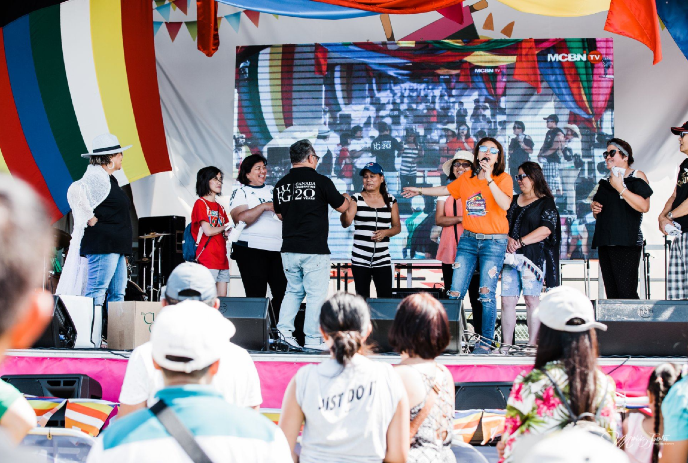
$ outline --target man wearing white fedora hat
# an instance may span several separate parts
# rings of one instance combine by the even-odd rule
[[[74,217],[74,228],[69,252],[57,290],[57,294],[82,295],[93,298],[95,305],[103,306],[106,295],[108,301],[123,301],[126,284],[126,265],[125,256],[132,254],[132,227],[129,213],[130,201],[119,185],[113,174],[122,168],[123,152],[133,145],[122,147],[116,136],[107,133],[95,137],[92,144],[92,151],[81,156],[89,159],[89,165],[83,177],[71,185],[67,193],[68,201]]]

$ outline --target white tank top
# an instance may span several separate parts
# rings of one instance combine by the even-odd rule
[[[627,433],[624,437],[624,450],[632,463],[650,463],[652,459],[653,444],[652,437],[646,433],[643,427],[644,415],[640,413],[630,413],[628,417],[627,426]]]
[[[376,362],[357,354],[345,368],[331,358],[319,364],[307,365],[296,373],[296,399],[305,416],[305,424],[302,436],[300,459],[301,463],[330,462],[382,462],[386,453],[386,438],[387,430],[400,400],[405,392],[401,380],[390,365]]]

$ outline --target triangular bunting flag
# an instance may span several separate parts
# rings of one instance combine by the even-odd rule
[[[172,41],[174,41],[178,34],[181,28],[182,24],[182,22],[166,22],[165,25]]]
[[[165,4],[167,0],[154,0],[157,8]]]
[[[178,10],[177,9],[177,8],[175,0],[171,0],[170,3],[171,6],[174,11]]]
[[[197,35],[197,21],[187,21],[189,22],[185,22],[185,24],[193,40],[196,41]]]
[[[186,15],[188,14],[188,0],[176,0],[175,4],[180,11]]]
[[[163,22],[157,21],[153,21],[154,27],[154,36],[156,35],[161,26],[162,26]]]
[[[217,17],[217,29],[219,32],[220,28],[222,19],[222,17]]]
[[[237,12],[229,15],[227,15],[224,17],[236,32],[240,31],[239,30],[241,16],[241,12]]]
[[[513,29],[516,21],[512,21],[504,27],[501,31],[501,33],[507,37],[511,38],[511,37],[513,33]]]
[[[485,30],[494,31],[494,25],[493,16],[491,12],[486,19],[484,23],[483,28]]]
[[[69,399],[65,412],[65,428],[70,429],[78,429],[92,436],[98,436],[99,432],[117,404],[101,400],[89,399]]]
[[[166,20],[164,21],[169,21],[170,17],[171,4],[168,3],[161,6],[155,9],[162,15],[162,17]]]
[[[243,10],[246,15],[257,28],[259,26],[260,12],[249,10]]]
[[[277,19],[279,19],[279,15],[275,14],[272,15]]]

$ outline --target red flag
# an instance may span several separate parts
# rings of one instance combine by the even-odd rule
[[[458,3],[451,6],[444,8],[439,9],[436,11],[443,16],[459,24],[463,24],[464,20],[464,16],[463,5],[462,3]]]
[[[197,0],[197,28],[198,34],[197,41],[197,48],[209,57],[213,56],[219,47],[219,37],[217,15],[218,8],[216,0]]]
[[[470,63],[465,61],[460,65],[459,82],[466,84],[468,87],[472,87],[472,81],[470,71]]]
[[[182,22],[166,22],[165,25],[172,41],[174,41],[178,34],[182,25]]]
[[[316,44],[314,58],[315,56],[315,75],[325,76],[327,74],[328,50],[320,44]]]
[[[655,0],[611,0],[607,18],[604,29],[610,32],[628,37],[637,40],[644,44],[653,51],[654,57],[653,64],[657,64],[662,58],[660,31],[659,20],[657,12]]]
[[[518,46],[518,53],[513,75],[514,79],[527,83],[536,88],[538,95],[541,91],[541,78],[538,66],[535,43],[534,39],[523,39]]]

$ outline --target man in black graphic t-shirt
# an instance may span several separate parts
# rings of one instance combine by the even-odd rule
[[[388,192],[395,193],[399,191],[398,184],[398,175],[395,164],[396,158],[403,150],[403,145],[395,138],[390,133],[390,128],[388,124],[381,121],[378,125],[379,136],[375,138],[371,144],[370,150],[372,154],[376,158],[376,162],[381,165],[385,173],[385,179],[388,188]]]
[[[680,165],[674,192],[667,202],[662,212],[659,216],[659,230],[666,235],[666,226],[676,224],[680,226],[682,234],[674,238],[671,247],[668,269],[667,290],[667,299],[688,299],[688,174],[688,158]],[[672,127],[671,132],[679,137],[680,151],[688,156],[688,121],[680,127]]]
[[[319,330],[319,321],[320,309],[327,296],[330,273],[330,253],[327,243],[329,228],[329,206],[339,212],[347,210],[349,205],[348,196],[339,193],[331,180],[315,171],[319,160],[309,140],[301,140],[290,146],[290,155],[292,168],[288,174],[276,183],[273,193],[274,211],[283,222],[282,237],[282,263],[288,283],[286,292],[281,308],[277,327],[287,344],[295,348],[301,348],[293,336],[295,318],[305,295],[307,298],[304,324],[305,347],[310,349],[329,350],[328,346],[323,342]]]

